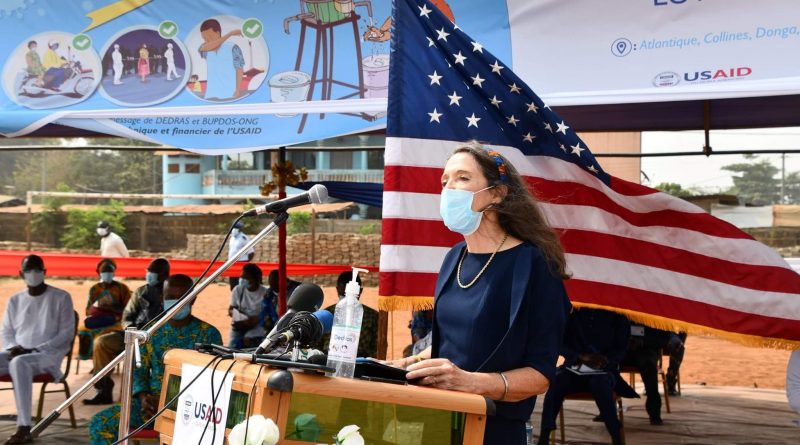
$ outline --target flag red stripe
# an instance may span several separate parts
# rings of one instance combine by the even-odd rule
[[[434,273],[404,272],[380,272],[380,283],[381,295],[408,296],[433,296],[435,291],[435,287],[438,274]]]
[[[654,243],[613,235],[581,230],[559,231],[562,245],[565,251],[571,253],[589,255],[641,264],[695,276],[740,287],[763,291],[793,293],[800,294],[800,283],[797,279],[797,273],[790,269],[772,266],[743,264]]]
[[[737,239],[752,239],[751,237],[734,226],[718,219],[707,213],[690,213],[671,210],[661,210],[644,213],[634,212],[615,202],[599,190],[578,183],[552,181],[534,177],[525,177],[539,200],[557,204],[564,204],[592,206],[616,215],[633,225],[640,227],[663,226],[687,229],[714,236]],[[414,167],[386,166],[387,175],[384,190],[416,193],[439,194],[441,190],[441,169]]]
[[[581,230],[558,230],[564,250],[569,253],[589,255],[641,264],[695,276],[745,288],[774,292],[800,293],[800,284],[796,278],[796,273],[790,269],[771,266],[742,264],[650,242],[608,234]],[[444,247],[450,247],[461,241],[463,237],[446,229],[440,221],[404,219],[385,219],[382,242],[386,245],[414,245]]]
[[[735,333],[782,339],[796,340],[797,334],[800,330],[800,320],[784,319],[731,310],[726,308],[653,292],[616,285],[572,279],[565,281],[570,301],[629,309],[635,311],[673,319]]]

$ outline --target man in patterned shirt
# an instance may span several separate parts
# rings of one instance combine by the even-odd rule
[[[213,326],[191,315],[191,304],[186,306],[172,319],[158,330],[144,346],[142,357],[142,368],[134,368],[130,425],[132,429],[142,425],[154,415],[158,407],[164,369],[163,355],[172,348],[192,349],[195,343],[222,344],[220,332]],[[89,423],[90,445],[109,445],[117,440],[120,414],[120,405],[115,405],[94,415]],[[192,285],[192,278],[182,274],[177,274],[169,277],[164,287],[164,308],[169,310]]]
[[[377,357],[378,324],[379,316],[376,310],[364,305],[362,322],[357,354],[360,357]],[[352,271],[341,272],[337,280],[337,290],[340,300],[344,298],[346,285],[352,278]],[[324,335],[322,342],[322,351],[327,351],[329,347],[330,333]],[[332,314],[335,312],[335,304],[324,308]],[[361,287],[361,277],[357,276],[357,281]],[[360,290],[363,292],[363,285]]]

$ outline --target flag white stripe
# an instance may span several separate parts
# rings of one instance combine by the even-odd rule
[[[542,202],[540,205],[548,221],[553,228],[584,230],[615,235],[680,249],[707,256],[712,255],[717,258],[743,264],[791,268],[777,252],[754,240],[742,238],[738,239],[718,237],[686,229],[667,226],[650,226],[640,227],[629,223],[617,215],[602,209],[589,206],[554,204]],[[384,192],[384,218],[442,220],[439,211],[439,194],[431,194],[396,192]]]
[[[693,204],[662,193],[634,196],[623,195],[609,188],[590,173],[571,163],[549,156],[525,156],[518,148],[492,145],[492,148],[501,152],[522,175],[541,178],[546,180],[578,183],[602,192],[615,203],[633,212],[640,213],[647,213],[660,210],[671,210],[690,213],[706,213],[703,209]],[[385,165],[434,168],[442,169],[458,143],[450,141],[389,137],[386,142]]]
[[[450,248],[446,247],[420,246],[396,245],[382,245],[380,259],[380,272],[411,272],[438,273],[443,259]]]
[[[800,307],[797,303],[800,295],[790,293],[772,292],[744,288],[682,273],[639,264],[600,257],[576,254],[566,254],[568,270],[576,279],[616,285],[669,295],[675,297],[722,307],[733,310],[766,316],[794,320],[800,319]]]
[[[800,320],[800,306],[795,303],[800,296],[796,294],[753,290],[664,269],[600,257],[576,254],[566,254],[568,270],[575,279],[617,285],[649,292],[653,292],[733,310],[771,317],[793,320]],[[381,272],[417,272],[437,274],[449,248],[436,248],[424,246],[410,246],[384,245],[381,249]]]

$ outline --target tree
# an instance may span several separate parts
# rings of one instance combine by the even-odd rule
[[[780,179],[775,176],[780,172],[778,168],[765,159],[759,159],[754,155],[744,155],[746,162],[732,164],[721,167],[722,169],[736,173],[733,177],[734,186],[732,190],[744,203],[755,205],[770,205],[780,202]]]
[[[665,193],[678,197],[684,197],[693,196],[697,194],[694,190],[688,189],[684,189],[681,185],[677,183],[667,182],[658,183],[654,188]]]

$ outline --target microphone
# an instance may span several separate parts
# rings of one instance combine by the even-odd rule
[[[247,217],[261,215],[267,213],[280,213],[284,212],[290,208],[308,204],[320,204],[328,201],[328,192],[326,187],[320,184],[316,184],[307,191],[303,193],[272,202],[262,206],[251,209],[242,214]]]
[[[321,287],[312,283],[302,283],[292,292],[287,301],[287,311],[279,320],[267,336],[267,338],[274,336],[276,333],[281,332],[286,329],[298,311],[314,312],[320,309],[324,299],[324,293]]]
[[[284,345],[295,341],[299,342],[301,346],[307,346],[319,342],[322,338],[323,334],[331,331],[333,320],[333,315],[326,310],[319,310],[313,313],[302,311],[296,313],[286,329],[275,335],[267,337],[255,351],[255,355],[262,354],[265,350],[269,351],[279,345]]]

